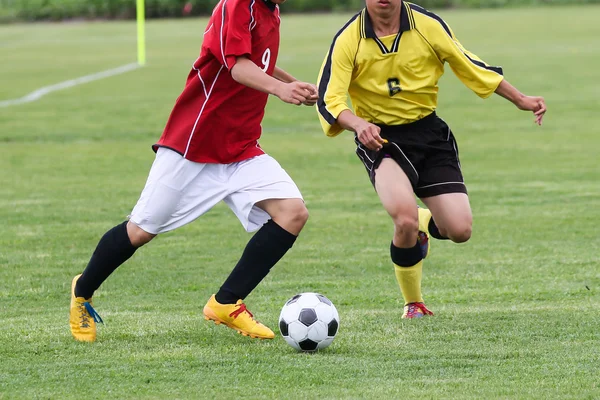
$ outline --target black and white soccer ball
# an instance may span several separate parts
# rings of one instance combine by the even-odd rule
[[[279,319],[279,327],[281,334],[288,344],[294,348],[301,351],[314,351],[325,348],[332,343],[338,331],[339,325],[339,316],[336,308],[330,300],[323,295],[316,293],[302,293],[294,296],[286,302],[281,311]]]

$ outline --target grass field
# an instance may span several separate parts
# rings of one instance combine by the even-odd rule
[[[350,133],[332,140],[321,134],[314,109],[286,106],[274,98],[269,104],[261,145],[287,169],[302,190],[312,217],[295,246],[247,301],[259,319],[274,328],[284,300],[301,291],[319,291],[334,301],[341,315],[340,333],[329,350],[309,355],[296,353],[279,337],[270,342],[253,341],[204,321],[200,309],[233,267],[249,237],[229,210],[221,204],[195,223],[158,238],[119,269],[95,296],[95,305],[107,324],[99,328],[99,340],[92,345],[73,342],[68,327],[69,286],[72,276],[83,270],[101,234],[124,219],[138,198],[154,156],[149,146],[157,140],[199,47],[206,20],[153,21],[148,23],[148,66],[140,70],[49,95],[34,103],[0,109],[0,399],[132,398],[371,399],[600,398],[600,119],[597,112],[600,106],[600,7],[441,12],[465,46],[490,63],[503,65],[507,79],[526,93],[545,96],[549,111],[543,127],[535,127],[532,118],[498,97],[482,102],[449,72],[442,81],[439,114],[452,126],[461,147],[461,158],[475,217],[473,240],[462,246],[436,241],[425,265],[424,294],[436,317],[413,321],[401,321],[401,302],[388,255],[392,228],[355,154]],[[40,87],[135,61],[135,26],[131,22],[0,25],[0,100],[20,97]],[[314,81],[332,36],[349,16],[285,16],[280,65],[301,79]]]

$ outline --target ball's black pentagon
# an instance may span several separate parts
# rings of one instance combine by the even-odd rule
[[[313,351],[317,349],[318,343],[313,341],[309,339],[306,339],[298,343],[299,347],[304,351]]]
[[[317,294],[317,296],[320,301],[320,302],[324,303],[328,305],[332,305],[332,302],[326,297],[320,294]]]
[[[286,305],[288,305],[296,302],[301,296],[302,295],[298,294],[294,296],[286,302]]]
[[[286,321],[282,319],[281,319],[279,323],[279,326],[280,332],[282,335],[283,336],[288,336],[289,334],[288,329],[288,325]]]
[[[338,321],[335,319],[333,319],[328,325],[328,336],[332,337],[335,336],[338,330]]]
[[[300,313],[298,320],[307,327],[311,325],[317,321],[317,315],[315,310],[311,308],[303,308]]]

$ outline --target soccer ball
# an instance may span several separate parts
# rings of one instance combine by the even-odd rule
[[[314,351],[325,348],[331,344],[338,331],[339,325],[339,315],[333,303],[326,296],[316,293],[302,293],[294,296],[286,302],[281,311],[279,319],[279,328],[282,335],[288,344],[294,348],[301,351]]]

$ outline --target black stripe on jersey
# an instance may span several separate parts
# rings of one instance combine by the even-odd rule
[[[331,76],[331,72],[332,54],[334,50],[335,44],[338,38],[346,29],[352,23],[359,17],[361,13],[358,13],[348,21],[334,37],[331,45],[319,84],[319,98],[317,103],[319,112],[328,123],[332,125],[336,122],[336,118],[326,109],[326,104],[324,99]]]
[[[361,13],[360,24],[360,30],[361,38],[365,38],[367,37],[366,30],[366,20],[365,16],[366,12],[366,8],[359,13],[360,15]]]
[[[391,53],[397,52],[398,50],[399,45],[401,36],[403,32],[401,30],[397,35],[394,41],[391,49]]]
[[[361,30],[360,30],[362,38],[369,38],[373,39],[378,38],[376,34],[373,27],[372,21],[367,9],[366,8],[361,11]],[[407,5],[402,5],[400,11],[400,32],[408,31],[414,28],[414,21],[411,23],[412,14],[409,9]]]
[[[390,50],[379,38],[374,30],[370,16],[366,7],[361,13],[361,19],[360,24],[362,37],[366,38],[373,39],[380,49],[383,55],[397,52],[398,50],[400,38],[403,32],[411,29],[411,26],[409,12],[406,6],[402,6],[400,14],[400,29],[396,36]]]
[[[503,75],[503,71],[502,67],[496,66],[490,66],[480,61],[472,59],[470,56],[463,51],[463,54],[474,64],[482,68],[493,71],[499,74],[499,75]]]
[[[412,11],[409,4],[406,3],[408,2],[403,2],[404,6],[406,7],[405,10],[408,17],[410,28],[411,29],[415,29],[416,25],[414,19],[414,15],[413,17]]]
[[[440,23],[451,39],[456,40],[450,29],[443,19],[437,15],[417,5],[410,3],[410,7],[414,10],[434,19]],[[482,62],[473,59],[461,49],[459,48],[461,51],[473,64],[485,69],[493,71],[503,76],[503,71],[501,67],[490,66]]]
[[[438,21],[442,26],[449,36],[454,39],[450,29],[443,19],[437,15],[415,4],[410,3],[410,5],[411,9],[421,13]]]
[[[372,22],[367,9],[365,8],[364,8],[361,14],[361,21],[360,19],[362,29],[361,31],[363,34],[362,38],[376,38],[377,36],[372,25]]]
[[[378,37],[375,37],[374,39],[376,43],[379,47],[383,54],[387,54],[390,52],[385,45]]]

